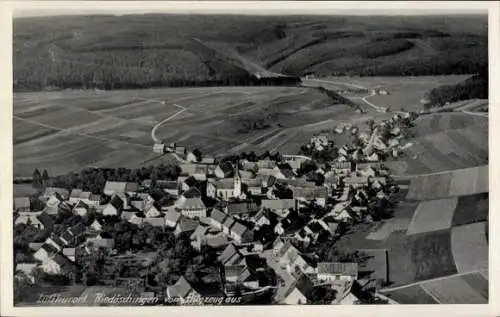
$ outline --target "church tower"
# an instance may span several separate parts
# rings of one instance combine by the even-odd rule
[[[238,198],[242,195],[242,185],[241,178],[239,172],[239,161],[236,162],[234,177],[233,180],[234,180],[233,195],[233,197]]]

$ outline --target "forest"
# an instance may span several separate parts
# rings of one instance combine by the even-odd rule
[[[119,89],[132,88],[231,85],[297,85],[303,73],[312,72],[319,76],[346,75],[377,76],[474,74],[488,66],[487,16],[413,17],[373,17],[368,19],[352,16],[339,17],[295,16],[264,17],[260,16],[191,16],[159,15],[95,16],[20,18],[14,19],[13,55],[14,91],[62,89]],[[256,71],[266,69],[273,73],[284,75],[264,78],[255,75]],[[192,44],[195,37],[207,45],[200,47]]]

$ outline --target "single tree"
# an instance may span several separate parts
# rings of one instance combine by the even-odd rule
[[[49,178],[48,173],[46,169],[44,169],[41,179],[42,179],[42,184],[43,188],[46,188],[48,185]]]
[[[32,185],[34,189],[41,190],[43,186],[42,185],[42,177],[39,170],[37,169],[35,169],[33,173]]]

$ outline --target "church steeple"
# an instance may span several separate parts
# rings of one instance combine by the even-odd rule
[[[241,177],[239,173],[239,161],[236,161],[235,166],[235,170],[233,179],[234,181],[233,196],[237,198],[241,196],[242,192],[242,186]]]

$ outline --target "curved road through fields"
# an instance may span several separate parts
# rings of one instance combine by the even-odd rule
[[[159,143],[163,141],[157,137],[156,134],[156,130],[163,124],[171,120],[183,112],[187,110],[188,109],[184,107],[177,104],[172,105],[180,109],[179,111],[172,115],[159,122],[152,128],[151,133],[151,137],[154,143]],[[144,98],[139,98],[137,97],[133,99],[160,103],[166,106],[166,102],[161,100],[150,99]],[[185,160],[180,157],[175,153],[169,153],[172,154],[180,163],[185,163]]]

